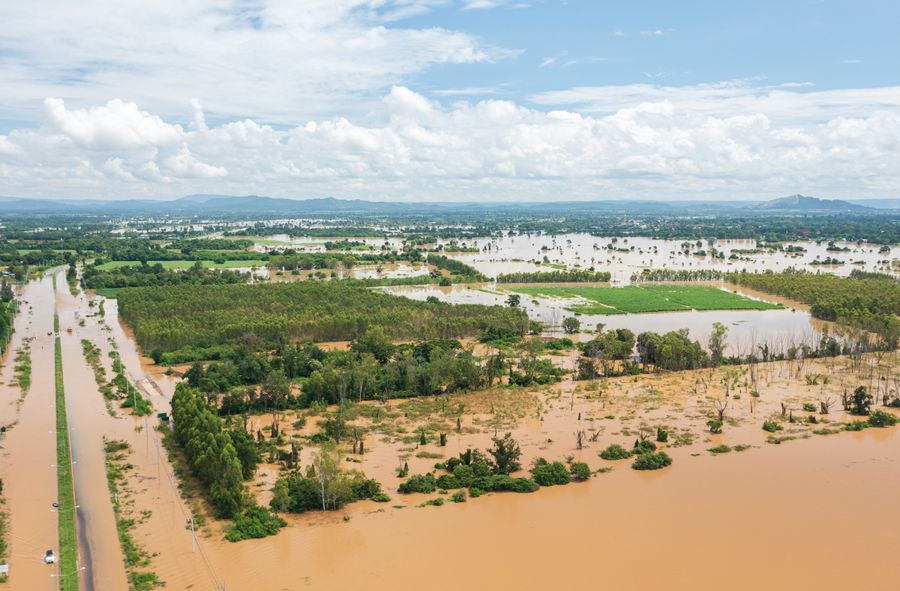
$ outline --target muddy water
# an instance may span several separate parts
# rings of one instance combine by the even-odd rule
[[[340,512],[289,517],[290,526],[273,538],[231,544],[223,541],[220,526],[209,527],[192,553],[185,510],[171,484],[169,467],[156,456],[156,435],[122,419],[115,435],[129,440],[139,489],[135,507],[153,511],[151,517],[137,528],[136,538],[155,554],[152,567],[171,588],[186,589],[318,589],[499,588],[543,589],[601,581],[612,588],[733,589],[788,588],[847,589],[893,589],[898,571],[893,560],[899,537],[890,526],[900,518],[892,503],[848,502],[900,486],[900,429],[818,436],[777,445],[767,444],[758,424],[785,400],[795,408],[827,391],[836,391],[850,378],[837,372],[829,388],[800,387],[789,365],[771,364],[759,376],[763,397],[752,412],[747,392],[732,410],[737,423],[720,436],[702,435],[685,447],[667,449],[676,461],[673,467],[652,475],[634,472],[621,462],[589,482],[523,495],[499,494],[442,507],[416,508],[417,503],[434,495],[401,496],[396,491],[401,443],[372,433],[361,469],[381,482],[394,500],[388,506],[361,502]],[[719,374],[690,371],[676,376],[612,380],[609,397],[601,402],[579,384],[566,383],[545,392],[519,395],[527,402],[508,425],[524,447],[526,464],[539,454],[555,460],[572,454],[595,468],[611,464],[596,457],[600,449],[612,442],[629,444],[639,423],[665,423],[699,435],[708,417],[710,395],[718,395]],[[127,333],[115,320],[115,306],[107,303],[106,327],[116,343],[131,376],[164,393],[152,401],[162,409],[176,381],[143,363]],[[494,429],[508,428],[472,397],[463,424],[478,433],[452,436],[443,453],[451,455],[470,445],[485,447]],[[578,452],[572,433],[582,426],[576,415],[602,436]],[[715,458],[705,450],[720,443],[753,445],[748,451]],[[264,502],[277,472],[266,465],[253,489]],[[411,473],[428,471],[434,459],[409,457]],[[692,390],[701,378],[712,385],[709,395]],[[829,366],[807,366],[803,372],[830,372]],[[850,568],[852,564],[878,565],[874,568]],[[303,464],[312,450],[303,449]]]
[[[730,354],[747,354],[763,343],[768,343],[773,351],[782,351],[792,345],[807,344],[814,345],[818,342],[824,323],[812,318],[807,309],[794,302],[724,283],[714,283],[716,285],[755,299],[784,304],[785,310],[705,311],[663,312],[644,314],[601,315],[583,314],[578,316],[583,330],[593,332],[601,322],[607,329],[627,328],[638,334],[645,331],[662,333],[688,328],[692,339],[707,343],[714,322],[720,322],[729,328],[728,341]],[[497,290],[509,288],[504,285],[486,284],[482,287],[457,285],[449,287],[427,286],[396,286],[380,288],[386,292],[418,300],[424,300],[430,296],[453,303],[504,305],[508,294]],[[528,312],[529,317],[543,323],[551,335],[562,336],[561,321],[574,314],[567,309],[575,300],[562,298],[533,297],[522,295],[520,306]]]
[[[398,448],[373,435],[362,469],[382,482],[400,508],[360,502],[338,513],[291,517],[289,527],[274,538],[231,544],[212,538],[207,542],[212,564],[228,588],[327,589],[501,588],[546,589],[600,582],[613,589],[781,589],[893,589],[900,570],[893,559],[899,538],[893,526],[900,514],[892,503],[863,500],[885,497],[900,484],[900,429],[889,429],[811,437],[770,445],[758,425],[785,401],[793,407],[839,388],[837,383],[852,376],[831,370],[827,364],[806,367],[807,371],[828,372],[836,381],[826,388],[800,386],[790,377],[794,369],[784,363],[758,369],[763,395],[751,412],[749,396],[734,400],[730,414],[737,422],[720,435],[700,435],[710,396],[721,396],[718,371],[702,374],[712,386],[707,394],[692,393],[689,386],[700,373],[687,373],[670,380],[654,376],[637,381],[615,380],[606,402],[566,393],[578,387],[564,383],[562,396],[541,396],[541,418],[524,417],[511,430],[523,445],[525,465],[538,455],[556,459],[570,454],[594,467],[613,466],[613,473],[598,475],[587,483],[544,489],[532,495],[499,494],[441,507],[415,508],[416,503],[436,495],[398,496],[392,472]],[[666,447],[676,462],[670,469],[648,474],[629,470],[627,462],[603,462],[596,453],[611,442],[629,444],[640,421],[698,432],[696,441],[683,447]],[[602,439],[576,451],[571,433],[581,424],[600,426]],[[485,445],[489,432],[452,438],[446,456],[468,445]],[[706,450],[719,443],[752,445],[748,451],[713,457]],[[424,473],[435,459],[410,459],[411,473]],[[785,429],[801,436],[808,432],[801,425]],[[605,413],[616,414],[618,422],[600,421]],[[831,421],[848,419],[840,412],[832,413]],[[643,402],[649,388],[660,390]],[[878,565],[874,568],[854,568],[859,564]],[[466,427],[477,417],[466,416]]]
[[[103,428],[110,420],[90,367],[83,356],[81,339],[90,335],[90,331],[78,325],[85,317],[82,306],[84,295],[73,297],[66,287],[64,275],[60,275],[57,283],[62,285],[57,298],[64,372],[64,380],[76,495],[80,555],[86,568],[83,574],[83,588],[88,590],[119,589],[127,588],[127,581],[119,543],[115,518],[107,487],[103,435]]]
[[[54,294],[50,276],[25,286],[21,297],[24,302],[15,323],[15,333],[2,377],[3,384],[0,388],[0,423],[12,429],[0,436],[0,476],[3,482],[10,527],[9,543],[10,588],[25,590],[57,589],[56,580],[50,575],[58,573],[57,568],[43,563],[44,552],[48,549],[58,550],[57,514],[52,511],[52,504],[56,499],[57,482],[56,474],[54,350],[53,325]],[[20,388],[8,385],[14,375],[12,357],[25,338],[31,338],[32,382],[30,390],[20,407],[16,402],[20,395]]]
[[[717,240],[713,246],[725,255],[725,260],[695,254],[699,249],[710,250],[710,244],[703,240],[698,248],[695,241],[664,240],[642,237],[601,237],[574,233],[554,236],[544,235],[520,235],[489,239],[485,238],[471,240],[467,243],[482,250],[478,253],[454,254],[453,258],[466,262],[491,278],[501,273],[550,269],[539,265],[546,255],[548,263],[573,267],[594,267],[598,270],[611,272],[615,283],[628,283],[631,275],[645,268],[681,270],[713,269],[727,272],[745,270],[756,272],[769,270],[780,271],[790,267],[847,275],[855,268],[871,271],[891,272],[889,261],[897,252],[879,253],[879,246],[865,244],[858,247],[855,243],[837,243],[849,251],[829,252],[826,243],[819,244],[809,241],[791,242],[784,245],[802,246],[807,252],[797,254],[782,252],[739,253],[755,249],[756,240]],[[835,258],[845,263],[837,266],[815,265],[814,261]],[[690,242],[690,251],[684,254],[682,244]],[[728,260],[733,253],[741,260]]]

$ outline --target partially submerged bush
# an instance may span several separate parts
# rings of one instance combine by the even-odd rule
[[[669,435],[668,431],[660,426],[657,430],[656,442],[664,443],[668,442],[668,435]]]
[[[613,444],[604,449],[600,454],[601,459],[613,461],[625,459],[631,456],[631,452],[627,450],[622,446],[617,444]]]
[[[451,501],[458,503],[466,502],[467,497],[465,491],[460,490],[454,493],[451,497]]]
[[[885,427],[897,425],[898,420],[896,416],[889,412],[881,410],[875,410],[870,413],[868,420],[869,425],[873,427]]]
[[[551,463],[542,458],[537,458],[534,462],[531,473],[533,479],[539,486],[548,486],[568,484],[571,480],[571,476],[568,469],[562,462],[556,461]]]
[[[651,452],[656,451],[657,447],[654,442],[647,440],[641,440],[634,443],[633,453],[637,455]]]
[[[508,492],[529,493],[537,491],[539,487],[537,483],[530,479],[526,478],[514,478],[505,474],[497,474],[489,476],[476,478],[473,482],[470,488],[470,495],[474,497],[473,491],[476,489],[481,493],[488,492]]]
[[[708,451],[713,454],[719,454],[728,453],[732,451],[732,449],[729,445],[721,444],[709,449]]]
[[[433,493],[437,488],[437,482],[432,473],[420,475],[415,475],[411,477],[406,481],[400,484],[398,490],[401,494],[420,493]]]
[[[774,421],[767,420],[763,422],[762,429],[765,431],[772,433],[776,432],[783,429],[781,425]]]
[[[849,409],[850,414],[861,416],[868,416],[873,400],[872,395],[868,393],[865,387],[861,386],[854,391],[850,402]]]
[[[573,462],[570,466],[570,470],[572,477],[572,479],[579,482],[589,480],[592,474],[588,465],[583,462]]]
[[[280,528],[287,525],[286,521],[274,514],[264,507],[254,506],[247,509],[235,518],[234,524],[226,534],[226,539],[231,542],[235,542],[248,539],[261,538],[276,534]]]
[[[639,455],[637,459],[632,463],[632,468],[636,470],[657,470],[671,465],[672,459],[664,452],[660,451],[658,452],[650,452]]]

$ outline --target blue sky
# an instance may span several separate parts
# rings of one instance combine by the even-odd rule
[[[572,86],[654,82],[669,85],[685,85],[734,79],[757,78],[776,84],[807,81],[822,89],[896,84],[900,39],[896,26],[900,19],[900,3],[886,1],[836,2],[823,0],[730,2],[716,1],[671,2],[663,1],[604,2],[592,0],[530,2],[527,7],[490,10],[462,10],[450,5],[409,20],[413,26],[441,26],[468,31],[502,47],[525,50],[520,57],[500,64],[437,68],[423,75],[419,82],[432,88],[494,86],[502,79],[511,97],[524,98],[530,93]],[[539,68],[547,58],[556,58],[553,67]]]
[[[0,18],[0,194],[70,197],[173,197],[190,192],[255,193],[300,197],[329,196],[403,200],[664,198],[671,199],[761,198],[799,192],[828,197],[896,197],[900,186],[900,83],[898,76],[900,4],[886,1],[622,2],[575,0],[214,0],[34,1],[3,6]]]

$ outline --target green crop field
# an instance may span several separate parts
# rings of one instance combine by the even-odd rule
[[[542,297],[581,298],[589,303],[574,303],[567,309],[579,313],[612,315],[616,314],[695,310],[756,310],[779,309],[781,305],[750,299],[740,295],[710,286],[682,285],[649,285],[645,286],[630,286],[621,288],[582,286],[529,286],[515,287],[513,291],[534,297]]]
[[[227,260],[223,263],[216,263],[209,260],[201,261],[202,266],[207,268],[220,269],[246,268],[253,267],[265,267],[267,262],[263,260]],[[165,269],[186,269],[192,267],[196,261],[184,260],[173,260],[171,261],[148,261],[149,265],[161,264]],[[120,268],[126,266],[140,265],[140,261],[111,261],[98,266],[97,268],[101,270],[108,270]]]

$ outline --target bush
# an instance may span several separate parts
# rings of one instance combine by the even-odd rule
[[[433,493],[437,488],[437,483],[432,473],[428,473],[423,475],[415,475],[411,477],[405,482],[401,483],[398,490],[401,494],[420,493]]]
[[[865,387],[861,386],[854,391],[849,409],[850,414],[861,416],[867,416],[874,398],[867,391]]]
[[[802,407],[804,411],[809,412],[816,412],[817,409],[814,403],[803,403]]]
[[[763,422],[762,429],[765,431],[772,433],[776,432],[783,429],[781,425],[774,421],[767,421],[769,420]]]
[[[620,445],[616,444],[612,444],[605,449],[599,454],[602,459],[612,461],[625,459],[631,456],[631,452],[630,452]]]
[[[458,503],[466,502],[467,499],[465,491],[460,490],[454,493],[451,497],[451,501]]]
[[[382,503],[390,502],[392,497],[383,492],[379,492],[372,496],[371,500]]]
[[[722,444],[715,447],[709,449],[708,451],[713,454],[717,454],[728,453],[732,451],[732,449],[729,445]]]
[[[542,458],[536,458],[531,472],[532,478],[539,486],[548,486],[568,484],[571,480],[571,476],[567,468],[563,463],[558,461],[551,463]]]
[[[862,431],[870,426],[868,420],[859,420],[853,421],[844,425],[844,430],[849,431]]]
[[[868,421],[869,425],[873,427],[887,427],[896,425],[898,421],[897,417],[891,413],[881,410],[873,410],[869,416]]]
[[[639,455],[637,459],[632,463],[632,468],[636,470],[657,470],[671,465],[672,459],[664,452],[650,452]]]
[[[477,489],[481,492],[509,492],[528,493],[535,492],[539,487],[537,483],[530,479],[526,478],[514,478],[505,474],[494,475],[476,478],[473,482],[470,488],[470,496],[477,496],[472,494],[472,490]]]
[[[436,479],[436,484],[438,488],[444,490],[455,489],[463,487],[459,480],[453,475],[448,475],[444,474],[446,475],[442,475]]]
[[[582,462],[575,462],[570,465],[570,471],[574,480],[579,482],[589,480],[592,474],[590,469],[586,463]]]
[[[706,423],[709,428],[710,432],[716,434],[721,433],[723,425],[723,421],[715,419],[714,420],[710,420]]]
[[[226,535],[226,539],[231,542],[235,542],[248,539],[261,538],[276,534],[280,528],[288,525],[285,521],[264,507],[255,506],[247,509],[235,519],[234,524]]]
[[[657,430],[657,434],[656,441],[659,442],[664,443],[668,442],[668,435],[669,435],[667,430],[660,427]]]
[[[633,454],[638,455],[645,453],[648,453],[656,451],[657,447],[652,441],[647,440],[635,441],[633,450]]]

